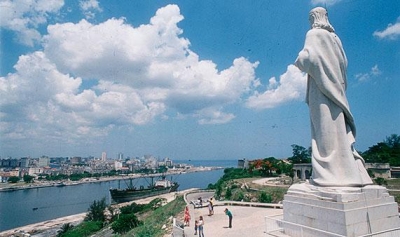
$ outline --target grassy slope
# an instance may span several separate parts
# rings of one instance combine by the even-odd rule
[[[175,200],[153,211],[148,212],[141,216],[144,223],[143,225],[133,229],[126,234],[120,237],[126,237],[130,236],[141,237],[150,236],[159,237],[163,236],[167,233],[171,232],[172,221],[172,217],[176,217],[179,213],[183,212],[184,208],[186,204],[182,196],[178,196]]]

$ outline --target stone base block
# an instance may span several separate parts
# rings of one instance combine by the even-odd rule
[[[398,206],[393,197],[388,194],[386,188],[375,185],[371,185],[360,188],[346,187],[320,187],[314,186],[308,183],[291,185],[284,198],[283,205],[283,217],[285,233],[291,236],[360,236],[379,232],[400,227],[400,220],[398,210]]]

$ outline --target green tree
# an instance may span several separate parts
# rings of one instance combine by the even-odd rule
[[[221,185],[217,185],[216,188],[216,189],[215,193],[217,198],[219,199],[221,197],[222,189]]]
[[[168,168],[165,166],[159,166],[158,170],[156,171],[159,173],[164,173],[168,171]]]
[[[366,162],[373,163],[389,163],[390,157],[390,148],[387,144],[383,142],[379,142],[371,147],[365,152],[362,154]]]
[[[371,147],[366,151],[362,153],[362,155],[366,161],[366,162],[373,163],[388,163],[392,166],[400,166],[400,136],[395,134],[393,134],[389,136],[382,142],[380,142],[375,145]]]
[[[390,148],[396,148],[398,149],[400,145],[400,136],[396,134],[392,134],[388,137],[386,137],[385,142]]]
[[[307,149],[299,145],[293,144],[292,146],[291,144],[293,155],[293,156],[288,158],[293,164],[304,163],[310,163],[311,161],[311,148]]]
[[[33,183],[34,177],[29,175],[24,175],[23,178],[24,182],[27,183]]]
[[[392,135],[386,138],[385,142],[389,147],[391,149],[390,153],[390,157],[389,162],[391,166],[400,166],[400,136],[395,134],[392,134]]]
[[[12,176],[8,178],[8,182],[11,183],[15,183],[19,182],[20,178],[16,176]]]
[[[269,157],[262,160],[261,167],[261,172],[263,176],[265,176],[269,177],[273,175],[273,173],[272,172],[277,170],[278,169],[277,166],[278,161],[277,159],[273,157]]]
[[[94,221],[103,222],[105,221],[105,217],[104,210],[105,210],[107,206],[106,203],[105,198],[103,198],[99,201],[94,201],[90,206],[88,210],[88,213],[86,214],[85,221]]]

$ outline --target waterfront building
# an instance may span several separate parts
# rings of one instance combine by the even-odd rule
[[[168,157],[166,158],[165,159],[165,166],[170,167],[174,166],[173,165],[172,159],[171,161]]]
[[[43,173],[43,168],[41,167],[31,167],[27,170],[29,175],[34,176],[34,175]]]
[[[117,170],[117,171],[122,169],[122,162],[118,161],[114,161],[114,169]]]
[[[245,159],[239,159],[238,162],[238,168],[247,169],[249,168],[249,161],[244,158]]]

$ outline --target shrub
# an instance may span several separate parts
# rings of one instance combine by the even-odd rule
[[[375,182],[379,185],[386,185],[387,183],[387,182],[384,178],[380,177],[379,177],[375,179]]]
[[[94,233],[100,230],[101,230],[103,223],[98,221],[87,221],[89,222],[84,222],[71,230],[72,231],[68,231],[60,236],[64,237],[83,237],[90,236]]]
[[[231,189],[236,189],[240,187],[235,183],[234,183],[231,185]]]
[[[141,237],[158,236],[162,236],[162,231],[158,228],[153,225],[145,224],[141,226],[135,231],[135,237]]]
[[[138,204],[134,202],[131,205],[122,207],[121,210],[121,214],[128,214],[140,212],[144,210],[145,209],[145,205],[143,204]]]
[[[271,203],[272,201],[272,199],[271,195],[268,194],[264,192],[261,192],[259,196],[259,202],[264,203]]]
[[[167,200],[166,199],[160,198],[157,198],[153,199],[150,203],[146,205],[147,209],[149,209],[149,208],[154,210],[160,207],[161,207],[163,202]]]
[[[228,187],[225,194],[225,199],[230,200],[232,197],[232,191],[230,187]]]
[[[112,223],[111,227],[115,233],[123,234],[136,227],[140,225],[141,223],[138,219],[134,213],[129,214],[121,215],[120,218]]]
[[[72,224],[68,223],[64,224],[63,225],[59,231],[58,230],[57,237],[63,237],[64,235],[65,234],[73,229],[74,226]]]
[[[8,178],[8,182],[12,183],[16,183],[19,182],[20,178],[16,176],[12,176]]]
[[[243,192],[241,191],[239,191],[234,194],[232,199],[235,201],[240,201],[244,200],[244,196],[245,197]]]

